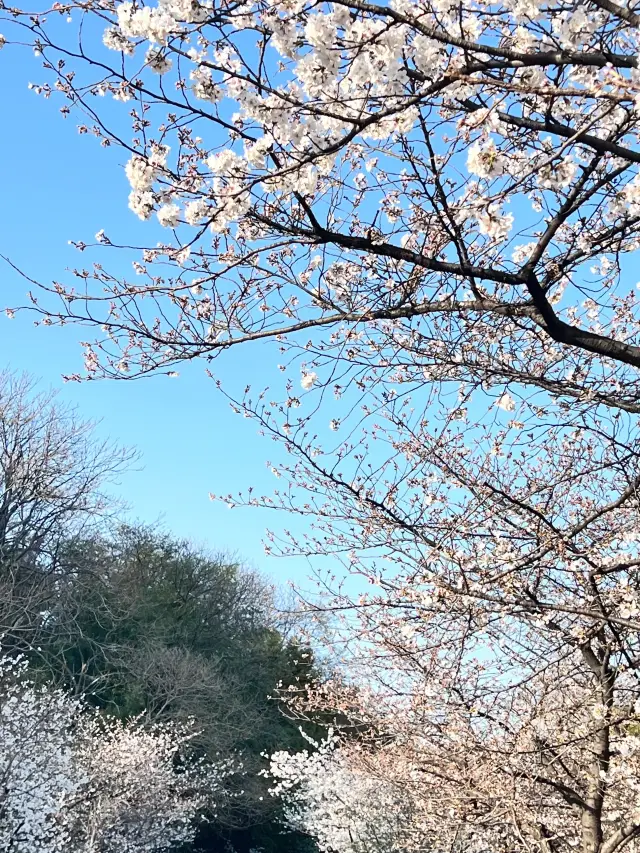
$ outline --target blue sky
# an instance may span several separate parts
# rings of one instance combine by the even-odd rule
[[[34,328],[32,316],[20,315],[11,322],[0,315],[0,367],[28,371],[59,391],[62,399],[76,404],[85,418],[100,420],[99,432],[142,451],[140,469],[123,476],[115,492],[129,503],[131,516],[147,522],[161,519],[173,533],[237,553],[278,580],[305,578],[309,569],[303,562],[265,557],[261,542],[266,526],[295,528],[295,521],[261,510],[229,509],[208,499],[208,493],[226,494],[253,484],[257,491],[272,491],[275,482],[265,465],[274,445],[257,437],[255,425],[233,414],[205,375],[203,363],[181,370],[179,380],[158,377],[136,382],[62,383],[62,373],[82,372],[81,328]],[[64,278],[64,270],[83,261],[68,239],[93,240],[96,231],[136,233],[145,228],[127,208],[128,185],[122,169],[123,151],[100,152],[94,139],[77,134],[75,118],[64,120],[58,115],[59,100],[44,101],[27,88],[29,81],[43,81],[38,61],[19,49],[5,48],[0,55],[0,102],[6,121],[0,140],[0,171],[3,207],[0,252],[33,277],[45,282]],[[261,387],[268,383],[264,356],[257,347],[234,352],[225,362],[216,363],[216,373],[233,386],[242,387],[248,382]],[[22,303],[29,285],[6,265],[0,265],[0,306]],[[110,270],[117,269],[118,258],[109,252]]]

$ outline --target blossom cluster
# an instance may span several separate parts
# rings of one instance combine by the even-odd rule
[[[142,719],[125,722],[99,715],[60,690],[37,686],[29,680],[25,661],[0,658],[2,693],[0,700],[0,740],[2,747],[3,808],[0,817],[0,845],[20,853],[93,853],[97,851],[128,853],[168,850],[175,844],[187,842],[194,836],[198,811],[217,802],[225,769],[193,761],[189,756],[189,743],[194,734],[190,727],[165,724],[152,727],[144,725]],[[176,760],[182,760],[182,769],[176,769]]]

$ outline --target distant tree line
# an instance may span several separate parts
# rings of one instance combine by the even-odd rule
[[[4,661],[28,661],[29,688],[19,690],[10,678],[3,690],[0,703],[10,695],[38,697],[40,691],[94,708],[111,726],[133,720],[138,727],[190,728],[189,754],[205,765],[232,767],[218,777],[215,801],[198,800],[198,830],[182,837],[166,833],[166,845],[147,848],[189,851],[308,850],[313,843],[302,834],[285,829],[279,800],[268,793],[271,783],[264,775],[269,755],[279,750],[294,751],[309,747],[279,696],[290,688],[298,694],[318,676],[312,650],[300,639],[297,623],[277,602],[278,591],[263,577],[226,553],[208,552],[157,527],[123,522],[103,490],[136,456],[132,452],[96,440],[93,426],[49,395],[38,393],[31,379],[0,373],[0,629]],[[0,808],[0,825],[11,835],[6,811]],[[72,848],[112,852],[104,838],[101,846]],[[66,706],[60,720],[74,717]],[[0,715],[0,739],[6,737]]]

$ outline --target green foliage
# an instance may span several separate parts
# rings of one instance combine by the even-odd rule
[[[302,687],[316,676],[312,652],[297,640],[294,628],[274,605],[274,590],[260,576],[226,555],[208,554],[151,527],[122,526],[110,537],[99,536],[67,542],[63,555],[66,571],[60,584],[57,608],[49,614],[42,648],[48,671],[110,712],[125,717],[145,712],[152,720],[194,718],[200,731],[197,746],[208,755],[241,755],[243,771],[230,781],[230,807],[203,830],[201,842],[212,849],[303,850],[309,839],[282,832],[278,803],[268,793],[269,782],[259,773],[266,765],[264,755],[279,749],[297,749],[307,745],[277,697],[278,688]]]

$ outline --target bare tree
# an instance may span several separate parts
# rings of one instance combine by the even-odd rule
[[[33,379],[5,372],[0,374],[0,584],[2,591],[1,630],[16,638],[23,633],[25,640],[42,621],[55,593],[56,577],[66,569],[61,561],[60,547],[67,538],[90,525],[100,523],[114,508],[114,501],[101,490],[130,463],[134,455],[110,442],[96,439],[93,424],[78,417],[74,409],[58,404],[53,393],[38,392]]]

